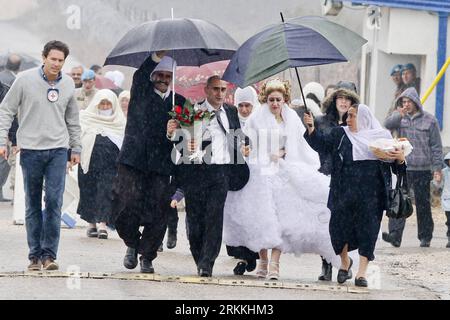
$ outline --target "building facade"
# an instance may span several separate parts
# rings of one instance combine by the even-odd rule
[[[355,0],[352,5],[366,5],[366,16],[362,36],[368,40],[362,51],[361,82],[361,96],[363,101],[371,107],[379,120],[384,120],[388,110],[392,103],[396,87],[390,78],[390,70],[396,64],[414,63],[417,70],[417,76],[421,78],[421,89],[420,96],[423,97],[447,59],[450,55],[450,25],[449,21],[450,5],[450,0],[391,0],[387,1]],[[425,110],[435,115],[440,123],[443,142],[444,146],[450,146],[450,67],[424,104]]]

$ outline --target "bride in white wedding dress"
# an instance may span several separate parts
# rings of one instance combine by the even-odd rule
[[[223,239],[228,246],[244,246],[260,254],[257,276],[262,278],[279,279],[279,260],[281,253],[317,253],[337,267],[341,266],[339,256],[335,255],[331,243],[328,226],[330,218],[330,212],[327,206],[329,187],[329,178],[317,171],[320,165],[318,156],[302,137],[305,129],[298,115],[286,104],[290,99],[289,83],[275,79],[267,82],[262,88],[260,95],[262,106],[253,112],[247,121],[244,131],[251,141],[251,149],[248,161],[250,169],[250,180],[244,188],[238,191],[228,193],[224,211],[224,226]],[[268,249],[272,249],[270,263],[268,259]]]

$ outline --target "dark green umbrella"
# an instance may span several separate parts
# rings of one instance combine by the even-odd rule
[[[361,48],[367,41],[356,33],[340,25],[318,16],[308,16],[295,18],[270,26],[247,40],[234,54],[223,76],[224,80],[234,83],[241,87],[250,85],[290,68],[297,67],[320,65],[347,61],[357,54]]]

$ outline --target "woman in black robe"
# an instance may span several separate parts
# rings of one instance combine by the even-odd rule
[[[106,228],[106,224],[112,211],[112,190],[113,180],[117,173],[117,160],[123,140],[126,120],[120,107],[116,96],[111,90],[101,90],[94,96],[93,100],[86,110],[80,111],[80,120],[82,131],[82,145],[81,162],[78,171],[78,182],[80,190],[80,198],[77,211],[81,218],[89,223],[87,234],[88,237],[97,237],[101,239],[108,239],[108,234]]]
[[[392,139],[390,132],[382,128],[366,105],[354,105],[349,109],[347,119],[347,126],[333,128],[329,134],[324,134],[319,130],[315,130],[313,118],[306,113],[304,122],[311,125],[304,137],[314,149],[332,153],[331,180],[328,207],[331,211],[331,216],[329,228],[332,243],[335,253],[341,256],[341,265],[337,279],[339,283],[343,283],[352,277],[351,267],[353,262],[348,256],[348,252],[358,249],[360,257],[359,269],[355,278],[355,286],[367,286],[366,274],[369,261],[374,260],[375,245],[377,240],[383,213],[388,204],[388,191],[391,186],[391,170],[395,173],[406,170],[403,150],[397,150],[386,152],[376,151],[374,155],[369,148],[369,144],[380,138]]]

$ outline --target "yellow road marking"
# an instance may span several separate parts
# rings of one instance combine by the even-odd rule
[[[291,289],[321,291],[344,292],[360,294],[363,293],[369,293],[370,289],[356,287],[352,285],[321,284],[317,283],[301,283],[287,280],[281,281],[270,280],[226,278],[214,277],[209,278],[194,276],[163,275],[157,274],[131,273],[113,273],[85,272],[73,273],[54,271],[48,271],[30,272],[6,272],[0,273],[0,278],[28,277],[53,278],[70,278],[74,277],[86,279],[105,279],[128,280],[142,280],[147,281],[172,282],[194,284],[208,284],[224,286],[254,287],[265,288]]]

